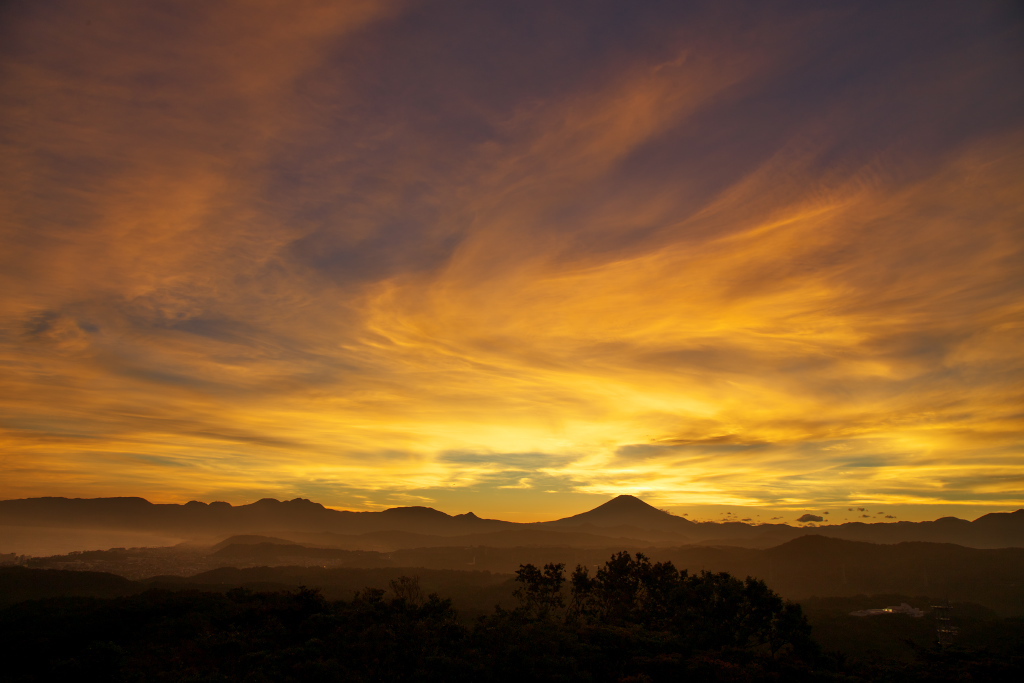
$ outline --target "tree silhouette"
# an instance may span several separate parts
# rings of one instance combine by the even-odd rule
[[[532,564],[521,565],[516,574],[516,582],[520,584],[513,594],[519,602],[519,609],[530,618],[539,619],[546,619],[555,611],[565,606],[561,592],[562,586],[565,582],[564,573],[565,563],[554,564],[550,563],[545,565],[543,571],[539,570]]]
[[[685,570],[677,570],[671,562],[652,563],[644,554],[615,553],[591,578],[587,568],[578,565],[568,580],[570,595],[567,608],[562,613],[565,624],[610,627],[639,627],[682,639],[689,647],[700,649],[729,647],[766,650],[773,657],[786,646],[803,649],[810,646],[810,628],[798,605],[785,601],[760,580],[748,577],[743,581],[725,572],[690,574]],[[543,571],[528,563],[520,567],[515,580],[522,585],[515,592],[525,616],[536,619],[549,619],[563,608],[565,601],[561,593],[564,565],[547,564]]]
[[[411,605],[418,605],[422,604],[423,600],[422,590],[419,581],[419,577],[410,577],[404,575],[390,581],[389,585],[396,599],[404,600]]]

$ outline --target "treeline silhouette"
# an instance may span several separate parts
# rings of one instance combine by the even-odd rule
[[[614,555],[592,575],[581,566],[567,576],[564,564],[522,565],[516,575],[515,607],[496,608],[470,625],[460,621],[449,599],[424,594],[415,576],[392,579],[389,591],[366,587],[349,600],[328,600],[315,588],[260,593],[245,588],[221,592],[151,590],[140,594],[109,598],[59,598],[22,602],[0,611],[0,639],[6,651],[2,678],[13,681],[87,680],[126,681],[663,681],[940,680],[1024,673],[1021,658],[927,652],[917,665],[848,663],[820,653],[799,605],[785,601],[759,580],[703,571],[695,574],[624,552]]]

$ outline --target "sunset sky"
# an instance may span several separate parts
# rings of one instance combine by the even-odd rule
[[[624,492],[693,518],[794,519],[803,512],[916,520],[1024,508],[1024,12],[1017,2],[707,2],[596,0],[330,1],[322,0],[20,0],[0,8],[0,498],[138,495],[157,503],[306,497],[332,507],[368,510],[411,504],[524,522],[573,515]]]

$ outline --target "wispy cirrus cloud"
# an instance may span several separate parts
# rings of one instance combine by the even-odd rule
[[[167,499],[317,492],[328,503],[374,507],[405,496],[481,509],[490,495],[562,511],[542,491],[561,491],[571,501],[629,491],[670,506],[717,502],[798,508],[843,501],[1007,506],[1021,500],[1019,464],[1024,334],[1020,180],[1024,175],[1019,19],[999,4],[809,7],[797,2],[733,9],[717,3],[645,3],[632,9],[541,3],[112,4],[106,9],[59,3],[9,8],[3,52],[3,252],[0,351],[4,495],[132,493]]]

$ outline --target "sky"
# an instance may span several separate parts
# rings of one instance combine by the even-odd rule
[[[338,509],[371,510],[413,504],[518,521],[553,520],[627,493],[692,519],[794,520],[801,514],[919,520],[1024,508],[1024,10],[1012,1],[780,2],[255,0],[14,0],[0,12],[0,498],[139,496],[158,502],[308,498]]]

